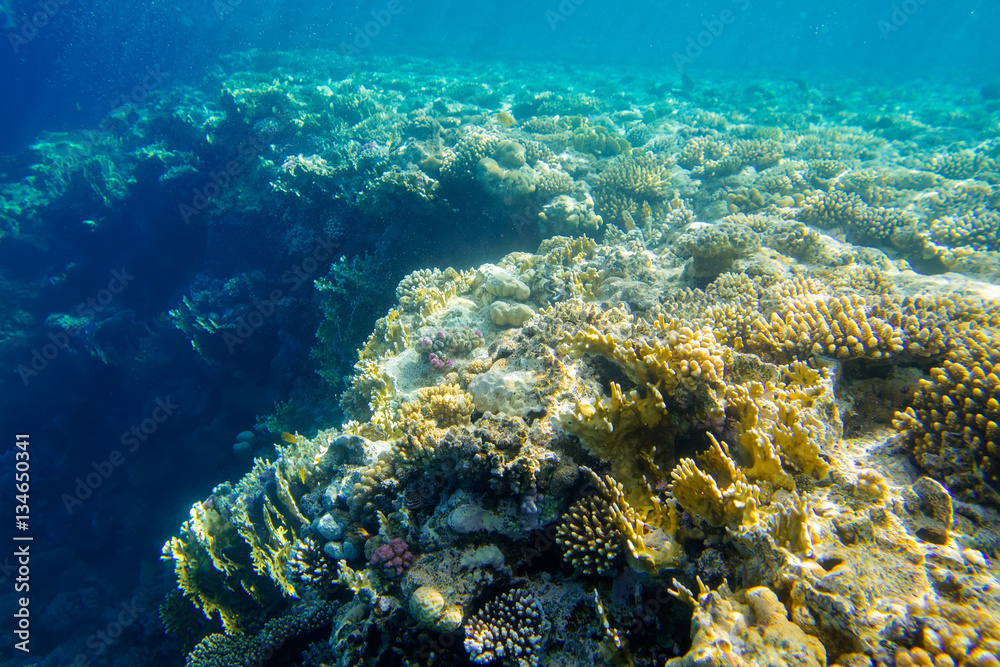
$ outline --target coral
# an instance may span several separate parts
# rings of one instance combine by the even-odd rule
[[[466,290],[475,276],[475,272],[459,272],[451,268],[443,270],[435,269],[423,269],[415,271],[402,279],[396,290],[396,295],[402,312],[418,312],[424,320],[443,308],[450,298]]]
[[[369,563],[376,566],[381,565],[383,570],[391,576],[401,576],[413,563],[416,558],[410,549],[409,545],[401,538],[394,538],[374,549]]]
[[[816,528],[814,524],[814,503],[811,499],[793,493],[788,496],[784,502],[778,504],[775,512],[768,518],[768,532],[774,540],[775,544],[793,553],[811,552],[816,541]]]
[[[434,424],[438,428],[448,428],[449,426],[467,424],[472,413],[475,408],[473,396],[452,383],[422,388],[417,391],[420,401],[407,403],[400,407],[400,415],[403,420],[411,420],[418,419],[427,421]]]
[[[885,314],[886,308],[879,300],[870,301],[861,295],[831,297],[809,285],[800,283],[793,286],[781,286],[776,294],[780,304],[767,320],[760,318],[755,324],[754,340],[777,351],[797,351],[803,353],[840,359],[863,358],[881,358],[897,354],[905,349],[900,330],[878,314]]]
[[[654,136],[649,127],[644,124],[640,123],[631,127],[626,134],[625,139],[631,146],[642,146],[651,140]]]
[[[631,487],[640,487],[648,479],[653,485],[666,478],[662,468],[670,459],[678,425],[667,406],[681,405],[696,419],[722,418],[723,408],[720,399],[728,354],[709,327],[694,330],[666,317],[660,312],[652,322],[641,320],[618,309],[610,309],[585,330],[567,332],[565,348],[573,356],[598,356],[612,361],[637,388],[626,392],[618,382],[611,382],[609,395],[580,395],[572,408],[558,415],[558,425],[565,431],[577,436],[592,453],[611,462],[613,476]]]
[[[539,231],[544,236],[562,235],[571,236],[590,234],[596,234],[603,221],[594,211],[594,201],[588,193],[581,201],[569,195],[559,195],[546,204],[538,214]]]
[[[722,222],[712,225],[698,225],[676,240],[676,251],[679,257],[692,257],[691,273],[693,278],[700,283],[710,282],[721,274],[731,270],[734,260],[752,255],[760,248],[760,237],[746,225],[730,222]]]
[[[536,191],[537,177],[534,171],[526,165],[512,169],[502,167],[496,160],[487,157],[480,160],[477,165],[477,181],[493,194],[503,197],[524,197]]]
[[[915,536],[922,540],[944,546],[950,542],[950,534],[955,517],[953,499],[946,489],[939,482],[923,475],[903,491],[903,497],[908,515],[909,522]]]
[[[435,623],[445,606],[445,600],[438,590],[429,586],[422,586],[414,591],[411,595],[409,606],[412,615],[417,622],[423,624],[431,625]]]
[[[827,227],[842,226],[861,241],[870,240],[881,242],[887,242],[893,233],[914,223],[912,217],[900,209],[869,206],[857,193],[838,190],[833,190],[826,192],[820,191],[805,198],[801,208],[802,220]]]
[[[584,124],[575,129],[573,133],[572,145],[578,151],[592,154],[598,157],[608,157],[630,152],[631,147],[628,141],[602,126],[592,126]]]
[[[504,326],[519,327],[523,325],[534,316],[534,311],[529,307],[523,304],[511,303],[497,300],[493,302],[489,308],[489,315],[492,322],[498,326]]]
[[[297,659],[297,653],[312,643],[325,644],[330,634],[330,624],[336,606],[327,604],[312,607],[268,621],[260,631],[254,635],[233,634],[229,635],[214,634],[201,641],[187,657],[186,667],[249,667],[266,664],[269,660],[276,664],[284,664],[282,660]]]
[[[961,180],[974,178],[983,171],[989,171],[995,167],[993,160],[982,152],[977,150],[965,150],[961,151],[934,155],[930,162],[927,169],[950,179]]]
[[[449,151],[441,167],[441,180],[458,181],[471,181],[475,176],[477,166],[481,160],[494,154],[498,145],[502,139],[502,135],[485,131],[480,129],[476,129],[465,134],[459,141],[454,148]]]
[[[707,178],[717,178],[739,173],[743,167],[743,161],[728,142],[722,141],[709,136],[699,136],[691,139],[683,148],[677,158],[678,165],[691,170],[693,176]]]
[[[896,664],[903,667],[931,664],[936,665],[958,665],[962,667],[996,667],[1000,662],[1000,618],[995,611],[983,608],[976,604],[958,604],[947,601],[920,600],[912,602],[907,606],[906,625],[913,642],[909,648],[900,648],[896,653]]]
[[[411,595],[409,605],[410,613],[419,624],[441,632],[451,632],[461,626],[462,616],[462,608],[455,605],[447,605],[445,599],[437,589],[430,586],[420,586]]]
[[[702,457],[702,464],[710,473],[703,472],[692,459],[684,458],[671,472],[672,479],[671,492],[682,507],[693,515],[703,519],[713,526],[729,525],[735,528],[757,522],[757,508],[760,502],[760,487],[749,483],[745,474],[732,459],[726,446],[709,433],[712,446]]]
[[[158,608],[158,616],[164,630],[168,633],[180,639],[184,644],[187,651],[189,651],[206,636],[207,631],[201,628],[205,621],[204,617],[180,589],[171,589],[164,598]]]
[[[508,298],[524,301],[530,297],[531,292],[528,286],[505,270],[491,265],[484,265],[477,272],[471,286],[474,290],[481,289],[494,297],[503,299]]]
[[[302,596],[298,591],[307,588],[314,590],[321,595],[329,595],[338,578],[337,561],[329,556],[320,544],[311,538],[304,538],[296,541],[288,558],[289,579],[296,587],[297,595]]]
[[[971,211],[959,216],[943,216],[932,221],[930,233],[933,240],[948,247],[955,248],[970,248],[981,251],[994,251],[1000,249],[1000,211],[988,210]]]
[[[539,414],[543,412],[542,398],[535,387],[541,379],[536,372],[511,370],[499,363],[496,368],[492,368],[470,380],[468,384],[468,391],[473,397],[476,409],[482,412],[502,413],[527,419],[532,413]]]
[[[942,365],[931,369],[931,380],[922,380],[912,406],[896,414],[894,422],[918,464],[954,492],[968,498],[994,502],[1000,501],[1000,455],[998,451],[1000,436],[1000,353],[995,346],[996,339],[991,330],[977,330],[964,336],[956,348],[948,352]]]
[[[635,226],[638,218],[649,219],[653,214],[653,209],[660,210],[671,194],[670,175],[667,167],[650,153],[632,153],[628,155],[620,155],[612,159],[601,173],[594,187],[597,214],[604,220],[627,230]]]
[[[786,610],[773,591],[763,587],[751,588],[744,593],[746,605],[740,604],[724,586],[719,591],[710,591],[703,588],[696,599],[692,593],[675,582],[678,589],[676,595],[694,606],[691,650],[684,656],[667,661],[667,667],[693,667],[697,665],[732,665],[790,667],[823,667],[826,663],[826,650],[817,639],[808,635],[797,625],[789,621]]]
[[[764,383],[753,381],[743,385],[730,385],[726,390],[727,413],[734,416],[734,428],[740,448],[748,453],[752,466],[743,470],[750,480],[789,489],[794,488],[789,469],[824,480],[832,467],[823,455],[823,447],[832,447],[843,433],[829,373],[818,372],[801,364],[794,364],[781,370],[783,381],[768,380]]]
[[[548,627],[542,607],[529,591],[522,589],[514,589],[489,602],[464,623],[465,636],[464,645],[472,661],[478,664],[486,664],[494,660],[516,667],[536,667],[541,661],[540,649],[544,644]]]
[[[621,547],[621,536],[615,528],[613,516],[607,501],[599,497],[591,496],[575,502],[564,516],[556,532],[556,541],[564,550],[564,559],[582,573],[590,575],[598,574],[605,575],[611,574],[617,569]]]
[[[992,500],[995,451],[994,342],[1000,323],[993,287],[975,280],[996,273],[997,144],[993,111],[971,98],[947,113],[920,88],[851,86],[835,81],[734,82],[711,77],[673,89],[640,73],[554,71],[535,62],[530,86],[471,62],[473,74],[374,53],[370,65],[322,62],[314,75],[295,75],[287,55],[257,55],[222,66],[243,71],[224,83],[225,112],[190,134],[195,156],[230,147],[243,128],[273,131],[247,179],[202,214],[214,229],[223,229],[221,214],[269,187],[296,229],[269,230],[269,239],[331,233],[347,254],[316,285],[324,316],[313,357],[335,387],[363,340],[342,406],[351,421],[259,463],[241,485],[217,487],[165,549],[191,605],[250,642],[267,620],[316,598],[338,600],[333,636],[301,659],[302,664],[476,663],[543,664],[803,665],[988,664],[994,650],[996,511],[965,502]],[[391,307],[391,284],[416,256],[460,257],[498,242],[522,246],[536,224],[540,235],[565,234],[470,271],[423,269],[401,278]],[[64,188],[94,184],[98,200],[123,196],[122,171],[66,157],[32,176]],[[218,332],[210,286],[172,310],[203,351]],[[4,233],[32,224],[28,210],[44,211],[37,188],[1,186]],[[694,605],[692,651],[684,658],[688,611],[656,597],[673,574],[689,583],[700,576],[720,589],[678,595]],[[263,275],[218,285],[237,309],[271,281]],[[925,370],[933,368],[892,441],[883,427]],[[149,146],[134,151],[148,173],[169,162]],[[905,455],[911,453],[926,476],[910,480]],[[464,620],[469,657],[453,641]],[[372,313],[384,314],[372,331],[356,329]],[[290,75],[253,74],[253,64]],[[294,639],[270,663],[300,646]]]
[[[672,567],[680,557],[680,546],[675,538],[679,525],[679,517],[673,503],[661,501],[649,487],[630,489],[635,507],[626,499],[625,487],[610,476],[601,477],[589,469],[585,469],[610,510],[614,528],[624,541],[625,553],[631,566],[640,570],[654,573],[666,567]]]
[[[732,150],[740,159],[742,163],[752,165],[759,171],[773,167],[781,162],[784,155],[783,147],[776,140],[762,138],[736,140],[733,145]]]

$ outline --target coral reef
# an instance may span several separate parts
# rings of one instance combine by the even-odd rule
[[[726,102],[724,92],[647,95],[638,90],[609,100],[561,89],[538,93],[479,82],[441,83],[426,72],[412,76],[405,93],[370,71],[364,85],[331,81],[322,94],[279,81],[228,87],[227,110],[253,124],[268,121],[296,93],[309,100],[283,138],[275,196],[305,211],[332,198],[362,216],[404,210],[408,235],[422,243],[444,243],[475,218],[471,236],[506,232],[536,242],[469,270],[426,268],[379,275],[377,259],[339,262],[318,282],[324,318],[313,354],[331,382],[343,363],[348,303],[371,309],[382,281],[399,285],[358,354],[341,401],[347,422],[263,456],[241,483],[217,487],[164,548],[188,599],[233,639],[265,644],[258,631],[308,601],[338,600],[324,664],[385,664],[429,647],[442,664],[795,665],[988,664],[996,643],[996,507],[1000,313],[993,285],[997,201],[991,156],[956,144],[901,113],[829,112],[808,95],[747,110]],[[177,326],[204,340],[202,304],[174,309]],[[334,127],[349,137],[308,149],[302,138],[308,127]],[[934,134],[935,156],[903,139],[916,131]],[[420,85],[442,89],[442,97],[419,102]],[[768,97],[763,86],[733,94]],[[254,295],[255,282],[233,286]]]

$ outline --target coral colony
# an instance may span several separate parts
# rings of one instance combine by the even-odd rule
[[[148,112],[188,124],[245,173],[196,212],[209,220],[261,190],[319,228],[331,200],[369,224],[395,218],[442,244],[432,225],[444,215],[483,225],[484,243],[515,232],[534,241],[467,267],[425,268],[392,277],[395,296],[360,348],[341,400],[347,419],[310,437],[272,434],[276,450],[260,449],[244,478],[217,486],[163,547],[180,589],[160,609],[168,627],[193,638],[188,666],[273,664],[279,655],[309,665],[433,664],[554,665],[738,665],[995,667],[1000,653],[997,510],[1000,503],[1000,312],[994,287],[1000,243],[997,108],[965,89],[800,81],[716,82],[680,91],[634,74],[534,67],[499,78],[478,70],[373,55],[369,65],[255,52],[227,62],[202,114],[173,113],[170,100]],[[346,257],[324,274],[310,273],[324,318],[312,352],[323,376],[340,381],[346,306],[365,264]],[[184,155],[151,137],[140,162],[112,161],[86,168],[91,189],[111,205],[124,199],[137,173],[181,179]],[[48,189],[2,214],[24,228],[95,157],[50,145]],[[228,326],[213,299],[193,295],[169,314],[199,352],[210,357]],[[222,126],[253,128],[267,138],[242,152]],[[943,99],[963,99],[961,113],[942,114]]]

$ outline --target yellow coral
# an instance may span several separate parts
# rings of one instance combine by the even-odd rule
[[[791,299],[782,304],[780,311],[772,312],[770,319],[759,318],[755,323],[754,340],[776,351],[792,352],[796,351],[841,359],[886,357],[904,350],[902,334],[888,322],[874,314],[877,303],[869,303],[865,298],[858,295],[831,297],[819,293]]]
[[[634,489],[632,496],[637,499],[635,507],[627,501],[624,486],[609,476],[601,477],[588,468],[583,468],[599,491],[607,501],[615,527],[625,541],[626,553],[633,567],[652,573],[664,568],[673,566],[682,555],[681,547],[674,538],[679,526],[679,517],[673,503],[661,501],[647,485],[643,492]]]
[[[453,383],[417,389],[417,393],[421,400],[420,406],[422,414],[434,422],[438,428],[446,428],[450,426],[468,424],[475,407],[472,395]]]
[[[671,473],[673,480],[671,491],[681,506],[693,515],[703,519],[713,526],[727,525],[735,527],[755,524],[758,519],[757,510],[760,500],[759,486],[749,483],[746,476],[729,455],[728,447],[716,439],[712,434],[708,434],[713,444],[703,456],[703,464],[712,474],[705,472],[690,458],[683,459]]]

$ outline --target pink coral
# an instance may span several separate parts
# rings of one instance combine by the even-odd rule
[[[372,565],[382,564],[385,569],[389,574],[401,575],[415,562],[415,557],[404,540],[400,538],[395,538],[375,549],[370,561]]]

